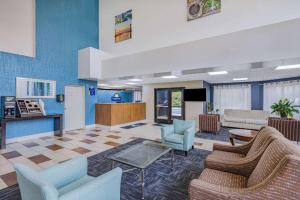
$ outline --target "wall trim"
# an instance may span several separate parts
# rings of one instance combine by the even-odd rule
[[[32,139],[36,139],[41,137],[50,136],[54,136],[54,131],[50,131],[52,132],[47,132],[35,134],[24,136],[8,139],[6,141],[7,144],[19,142],[21,142]]]

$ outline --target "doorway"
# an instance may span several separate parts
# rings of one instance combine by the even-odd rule
[[[155,122],[158,123],[162,123],[171,124],[173,121],[173,119],[179,119],[184,120],[185,118],[185,106],[183,98],[183,94],[184,88],[163,88],[161,89],[155,89]]]
[[[65,115],[64,119],[65,123],[65,129],[66,131],[80,129],[85,127],[85,87],[81,86],[65,86],[65,108],[64,106],[65,111]]]

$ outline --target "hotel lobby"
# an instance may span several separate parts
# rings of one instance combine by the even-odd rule
[[[125,0],[0,0],[0,200],[161,200],[276,199],[295,200],[300,198],[300,23],[299,2],[295,0],[245,0],[167,0],[161,1]]]

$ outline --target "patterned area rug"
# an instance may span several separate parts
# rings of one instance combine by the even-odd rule
[[[147,168],[145,172],[145,199],[152,200],[184,200],[188,198],[188,186],[191,180],[198,177],[203,169],[203,161],[210,152],[204,150],[194,149],[189,152],[188,157],[185,157],[183,152],[175,151],[174,169],[172,170],[170,161],[159,161],[154,163]],[[103,174],[111,169],[111,161],[106,158],[107,155],[114,153],[138,143],[145,141],[142,139],[137,139],[135,140],[106,151],[88,158],[89,164],[89,175],[96,176]],[[135,170],[127,173],[123,173],[121,191],[121,200],[136,200],[141,198],[141,191],[139,170]],[[0,200],[21,200],[18,186],[16,185],[0,191]],[[124,170],[129,168],[128,166],[122,165],[118,165]],[[168,158],[170,155],[166,155]]]
[[[233,128],[231,128],[221,127],[220,131],[217,133],[202,132],[198,132],[196,133],[196,137],[210,140],[215,140],[225,142],[230,142],[229,138],[230,136],[229,130]],[[243,144],[244,142],[236,140],[235,139],[235,143],[239,144]]]

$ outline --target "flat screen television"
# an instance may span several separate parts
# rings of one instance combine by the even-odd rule
[[[184,92],[184,101],[196,101],[205,102],[206,100],[206,89],[204,88],[200,88],[198,89],[185,89]]]

